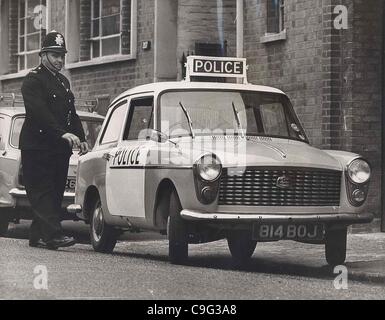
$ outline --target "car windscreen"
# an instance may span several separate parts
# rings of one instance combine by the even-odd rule
[[[238,135],[242,134],[252,136],[256,135],[263,136],[289,138],[307,141],[304,131],[294,113],[289,100],[285,95],[265,92],[241,91],[213,91],[207,90],[195,91],[172,91],[164,93],[160,98],[161,131],[172,137],[191,135],[191,128],[195,135]],[[191,127],[189,123],[191,119]]]
[[[81,119],[82,124],[86,139],[87,143],[91,149],[93,147],[102,125],[102,120],[86,119]],[[11,139],[11,145],[17,149],[19,145],[19,140],[21,129],[25,119],[25,117],[18,117],[14,119],[12,128]]]

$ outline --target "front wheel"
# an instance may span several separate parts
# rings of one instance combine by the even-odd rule
[[[252,240],[249,233],[240,231],[241,232],[233,232],[227,236],[227,240],[229,249],[233,258],[237,264],[244,264],[249,261],[255,249],[257,244],[257,240]]]
[[[172,264],[183,264],[187,262],[188,256],[188,244],[187,229],[186,222],[181,218],[180,213],[182,209],[178,196],[174,190],[170,197],[170,202],[169,215],[167,223],[167,232],[169,243],[169,259]]]
[[[325,237],[325,254],[327,263],[332,266],[340,265],[344,263],[346,258],[347,233],[347,228],[342,228],[344,229],[327,230]]]
[[[99,252],[108,253],[112,252],[116,244],[118,235],[116,230],[107,224],[105,221],[100,199],[97,198],[94,204],[90,224],[90,236],[92,245],[95,251]]]

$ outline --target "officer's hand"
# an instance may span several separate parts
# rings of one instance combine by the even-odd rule
[[[85,154],[88,153],[89,150],[87,142],[82,142],[81,141],[79,154],[80,156]]]
[[[69,144],[71,148],[75,147],[80,149],[80,147],[81,143],[79,138],[75,135],[71,133],[66,133],[62,135],[62,138],[66,140]]]

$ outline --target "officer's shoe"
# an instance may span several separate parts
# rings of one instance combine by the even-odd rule
[[[54,238],[46,242],[48,248],[55,249],[61,247],[68,247],[74,245],[76,242],[74,238],[72,237],[65,236],[61,236],[61,237]]]
[[[29,246],[32,247],[45,247],[48,245],[41,239],[36,240],[34,239],[30,239],[29,242]]]

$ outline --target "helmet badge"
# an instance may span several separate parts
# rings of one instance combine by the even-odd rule
[[[56,36],[55,42],[57,42],[55,43],[61,46],[63,45],[64,41],[63,37],[59,34]]]

